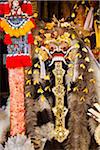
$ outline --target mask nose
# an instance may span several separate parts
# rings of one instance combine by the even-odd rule
[[[60,48],[61,47],[57,46],[56,51],[59,52],[60,52]]]

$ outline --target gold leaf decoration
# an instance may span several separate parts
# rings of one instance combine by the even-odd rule
[[[85,57],[85,61],[87,62],[91,62],[90,61],[89,57]]]
[[[37,47],[35,50],[36,53],[38,53],[40,49],[40,48]]]
[[[36,80],[35,78],[35,82],[34,80],[33,85],[39,84],[39,80],[38,79]]]
[[[28,71],[28,75],[32,74],[32,70],[31,69]]]
[[[85,4],[85,0],[83,0],[82,3],[83,4]]]
[[[75,13],[72,13],[71,16],[73,19],[75,17]]]
[[[47,74],[44,78],[44,80],[50,80],[50,76],[48,75]]]
[[[90,82],[95,84],[96,80],[95,82],[95,79],[90,79]]]
[[[39,88],[37,92],[42,94],[44,91],[43,92],[42,88]]]
[[[35,69],[33,73],[34,74],[39,74],[39,70],[37,69]]]
[[[88,92],[88,88],[86,88],[82,91],[87,94]]]
[[[45,96],[42,94],[40,98],[43,103],[45,100]]]
[[[40,66],[37,62],[34,66],[36,68],[40,68]]]
[[[75,4],[74,7],[74,9],[77,8],[77,4]]]
[[[31,97],[31,93],[29,92],[27,93],[26,94],[26,98],[29,97]]]
[[[35,39],[38,41],[42,41],[42,38],[38,35],[34,37],[36,38]]]
[[[54,27],[55,23],[53,22],[49,23],[46,23],[46,26],[48,30],[50,30]]]
[[[28,75],[32,74],[32,70],[31,69],[27,70],[26,68],[25,73],[25,74],[29,74]]]
[[[76,47],[74,48],[80,48],[80,46],[77,42],[74,46]]]
[[[72,64],[68,64],[68,67],[71,68],[75,65]]]
[[[83,50],[81,51],[83,51],[87,53],[87,49],[85,47],[81,49]]]
[[[64,33],[64,37],[69,37],[70,35],[70,33],[66,32]]]
[[[47,39],[51,39],[51,33],[45,33],[44,35],[46,38]]]
[[[77,53],[76,56],[77,57],[81,58],[83,56],[79,53]]]
[[[26,81],[26,85],[31,85],[31,80],[30,79]]]
[[[69,84],[67,87],[67,91],[70,91],[71,89]]]
[[[74,39],[76,38],[75,34],[72,34],[71,38],[72,36],[72,39]]]
[[[74,92],[78,91],[78,87],[74,87],[73,90]]]
[[[84,103],[85,99],[83,95],[80,99],[80,101],[83,101]]]
[[[48,59],[48,55],[47,52],[41,49],[39,51],[39,56],[41,60],[46,61]]]
[[[45,87],[45,91],[49,90],[50,92],[50,86],[46,86],[48,87]]]
[[[91,67],[90,69],[89,67],[88,72],[93,72],[94,71]]]
[[[89,43],[90,43],[90,40],[87,38],[85,38],[84,42]]]
[[[86,68],[84,64],[80,64],[80,66],[83,70],[84,69]]]
[[[35,38],[34,43],[34,45],[38,45],[38,42]]]
[[[81,80],[83,79],[83,76],[81,75],[77,78]]]

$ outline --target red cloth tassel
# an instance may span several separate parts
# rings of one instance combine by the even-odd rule
[[[3,7],[5,8],[3,8],[4,12],[4,14],[9,14],[10,12],[10,10],[9,3],[6,3],[6,5],[5,3]]]
[[[29,14],[27,15],[32,15],[33,14],[33,10],[32,6],[30,2],[26,3],[23,3],[22,6],[23,7],[21,7],[23,12]]]
[[[28,44],[33,44],[34,43],[34,39],[32,34],[30,32],[28,35]]]
[[[12,44],[11,38],[9,34],[5,34],[4,41],[5,44],[7,45]]]
[[[24,55],[20,55],[22,56],[7,56],[6,61],[6,67],[9,68],[13,68],[24,67],[28,67],[32,66],[32,61],[30,57],[31,56]]]

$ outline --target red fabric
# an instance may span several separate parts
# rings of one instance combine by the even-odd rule
[[[31,3],[27,3],[27,8],[26,12],[28,15],[32,15],[33,13],[33,9]]]
[[[9,3],[5,3],[7,4],[4,4],[3,8],[4,10],[4,14],[9,14],[10,12],[10,10]]]
[[[4,41],[5,44],[7,45],[12,44],[11,38],[9,34],[5,34]]]
[[[22,55],[24,56],[7,56],[6,61],[6,67],[9,68],[14,68],[23,67],[27,67],[32,66],[32,62],[30,56],[26,56]]]
[[[26,12],[27,6],[26,2],[25,4],[24,2],[21,7],[22,11],[25,12]]]
[[[0,15],[4,14],[3,8],[3,4],[0,4]]]
[[[34,43],[34,39],[32,34],[30,34],[32,33],[28,34],[28,42],[29,44],[33,44]]]
[[[23,3],[21,7],[23,12],[29,14],[27,15],[32,15],[33,13],[33,9],[31,3],[30,2],[28,3]]]
[[[7,14],[11,13],[10,12],[10,8],[8,3],[4,4],[0,4],[0,15]]]

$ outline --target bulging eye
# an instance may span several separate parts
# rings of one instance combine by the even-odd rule
[[[49,46],[49,50],[52,51],[57,48],[56,47],[54,44],[50,44]]]
[[[54,47],[50,47],[50,50],[54,50]]]
[[[67,48],[66,47],[62,47],[63,50],[65,51]]]
[[[65,51],[67,50],[69,46],[68,45],[66,42],[62,42],[60,46],[61,49]]]

